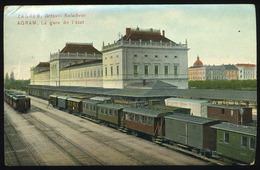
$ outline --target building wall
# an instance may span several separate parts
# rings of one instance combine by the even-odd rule
[[[34,74],[34,82],[33,80],[34,85],[50,85],[50,71],[45,71],[43,72],[39,72],[41,73]]]
[[[101,87],[103,86],[102,77],[102,65],[101,63],[99,64],[93,64],[86,66],[67,68],[61,71],[60,72],[60,85],[63,86],[78,86],[97,87]]]
[[[228,80],[237,80],[238,78],[238,70],[225,70],[225,79]]]
[[[157,80],[161,80],[170,84],[178,86],[178,88],[184,89],[188,88],[188,59],[187,48],[178,49],[172,48],[168,48],[155,46],[131,45],[123,45],[123,46],[109,50],[103,52],[103,56],[104,84],[103,88],[123,88],[134,82],[141,82],[144,80],[150,81]],[[119,66],[119,75],[117,75],[116,67]],[[113,76],[111,76],[111,65],[113,68]],[[155,73],[155,69],[158,70],[157,74]],[[107,67],[107,76],[105,71]]]
[[[238,72],[238,79],[243,80],[257,79],[256,78],[256,67],[236,67],[239,69]]]
[[[190,81],[205,80],[206,80],[206,68],[204,67],[198,67],[196,68],[188,68],[188,72],[189,78]]]

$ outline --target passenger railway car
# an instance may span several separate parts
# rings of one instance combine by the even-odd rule
[[[110,125],[116,127],[121,127],[119,126],[124,125],[124,120],[123,107],[117,105],[111,104],[97,104],[97,107],[98,119],[105,123],[105,124]]]
[[[97,104],[100,104],[100,102],[98,101],[88,99],[84,99],[83,101],[82,99],[82,115],[86,115],[95,119],[99,118],[98,117],[98,113]]]
[[[49,98],[49,105],[50,103],[53,107],[57,107],[58,105],[58,97],[57,99],[58,95],[50,95]]]
[[[31,107],[30,98],[23,94],[18,92],[10,91],[6,91],[4,95],[5,95],[5,98],[4,98],[6,102],[14,108],[14,109],[19,111],[20,112],[25,112],[29,111],[30,107]]]
[[[216,148],[216,134],[217,134],[216,130],[211,128],[210,126],[219,123],[219,121],[214,120],[201,117],[184,114],[181,114],[175,113],[170,115],[165,116],[165,138],[171,142],[182,144],[199,153],[210,155],[212,150],[213,152]]]
[[[165,127],[164,116],[170,114],[169,112],[162,111],[145,108],[134,108],[128,107],[123,109],[123,111],[125,115],[125,127],[131,130],[133,134],[137,136],[142,134],[146,134],[152,136],[164,136],[165,131]]]
[[[57,105],[60,110],[66,110],[67,108],[67,99],[70,97],[66,96],[58,96],[57,98],[58,104],[59,105]]]
[[[256,128],[252,127],[238,125],[224,122],[220,123],[212,126],[212,128],[217,130],[216,149],[217,154],[229,158],[233,159],[250,164],[250,163],[254,162],[256,154]]]
[[[82,111],[82,100],[77,98],[71,97],[67,99],[67,107],[68,105],[67,109],[71,112],[81,113]]]

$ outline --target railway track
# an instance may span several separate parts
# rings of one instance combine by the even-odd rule
[[[156,161],[155,159],[150,156],[146,155],[145,157],[142,157],[142,153],[137,151],[135,151],[131,148],[126,146],[126,145],[119,144],[118,142],[110,142],[116,140],[112,138],[107,136],[103,136],[102,134],[94,133],[87,133],[92,131],[91,130],[79,125],[77,125],[67,120],[61,118],[61,117],[54,115],[49,112],[45,110],[44,110],[44,114],[45,114],[50,117],[61,123],[66,125],[75,130],[84,133],[84,137],[85,136],[94,140],[97,142],[109,147],[116,151],[120,153],[122,153],[133,160],[139,165],[149,165],[153,164],[158,165],[164,165],[168,163],[161,161]],[[40,109],[44,109],[44,108],[37,107]],[[51,130],[55,132],[55,129],[53,129]]]
[[[210,163],[213,165],[229,165],[233,164],[233,162],[231,163],[224,162],[219,160],[216,158],[209,158],[205,156],[195,153],[191,151],[186,150],[180,147],[174,146],[166,143],[162,143],[160,140],[156,140],[154,143],[161,146],[171,150],[176,151],[183,154],[199,159]],[[60,117],[57,116],[52,114],[47,111],[46,110],[46,114],[54,119],[63,123],[71,127],[76,130],[81,130],[85,128],[81,126],[79,126],[75,127],[72,123],[66,120],[61,120]],[[97,123],[97,121],[92,119],[85,116],[80,115],[76,114],[72,114],[91,121]],[[89,134],[85,134],[89,137],[91,137],[100,142],[99,136],[98,138],[96,135],[96,137],[92,135],[92,136]],[[47,100],[46,102],[36,99],[38,103],[45,104],[46,106]],[[103,142],[103,143],[112,147],[114,148],[116,147],[112,145],[107,143],[108,142]],[[121,150],[115,149],[117,150],[121,152]],[[133,156],[129,155],[127,156],[131,157]],[[150,140],[145,138],[144,138],[146,140]],[[85,130],[88,131],[88,129]],[[110,140],[112,139],[107,139]],[[50,107],[52,107],[51,105]]]
[[[42,134],[44,136],[54,144],[75,162],[75,165],[79,166],[94,165],[105,165],[107,164],[99,160],[95,157],[79,146],[75,144],[71,141],[67,139],[55,130],[55,129],[48,126],[44,123],[38,120],[32,116],[28,114],[24,115],[22,115],[24,119],[25,119],[38,129]]]

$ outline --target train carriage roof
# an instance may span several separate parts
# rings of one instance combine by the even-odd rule
[[[65,99],[65,100],[69,98],[68,96],[59,96],[56,98],[61,99]]]
[[[152,109],[144,108],[136,108],[126,107],[128,108],[124,108],[123,111],[126,112],[130,112],[136,114],[147,116],[152,117],[161,117],[167,114],[171,114],[169,112],[156,110]]]
[[[54,94],[49,96],[50,97],[55,97],[55,98],[59,96]]]
[[[216,124],[211,126],[211,127],[216,129],[225,131],[234,132],[236,133],[249,135],[256,136],[257,130],[256,128],[252,127],[239,125],[230,123],[222,122],[223,123]]]
[[[88,103],[95,104],[99,104],[101,102],[99,101],[88,99],[83,99],[83,101],[82,99],[83,103]]]
[[[67,100],[69,101],[80,102],[83,100],[81,99],[75,98],[71,97],[70,96]]]
[[[114,109],[120,110],[118,109],[123,109],[124,107],[118,105],[112,104],[98,104],[99,107],[104,107]]]
[[[189,122],[197,124],[206,124],[212,122],[217,122],[216,120],[202,117],[195,116],[186,114],[179,113],[175,113],[170,115],[165,116],[165,119],[171,119],[183,121],[185,122]]]

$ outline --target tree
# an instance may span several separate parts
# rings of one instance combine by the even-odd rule
[[[15,80],[15,79],[14,75],[13,70],[10,75],[10,79],[11,81],[14,80]]]

